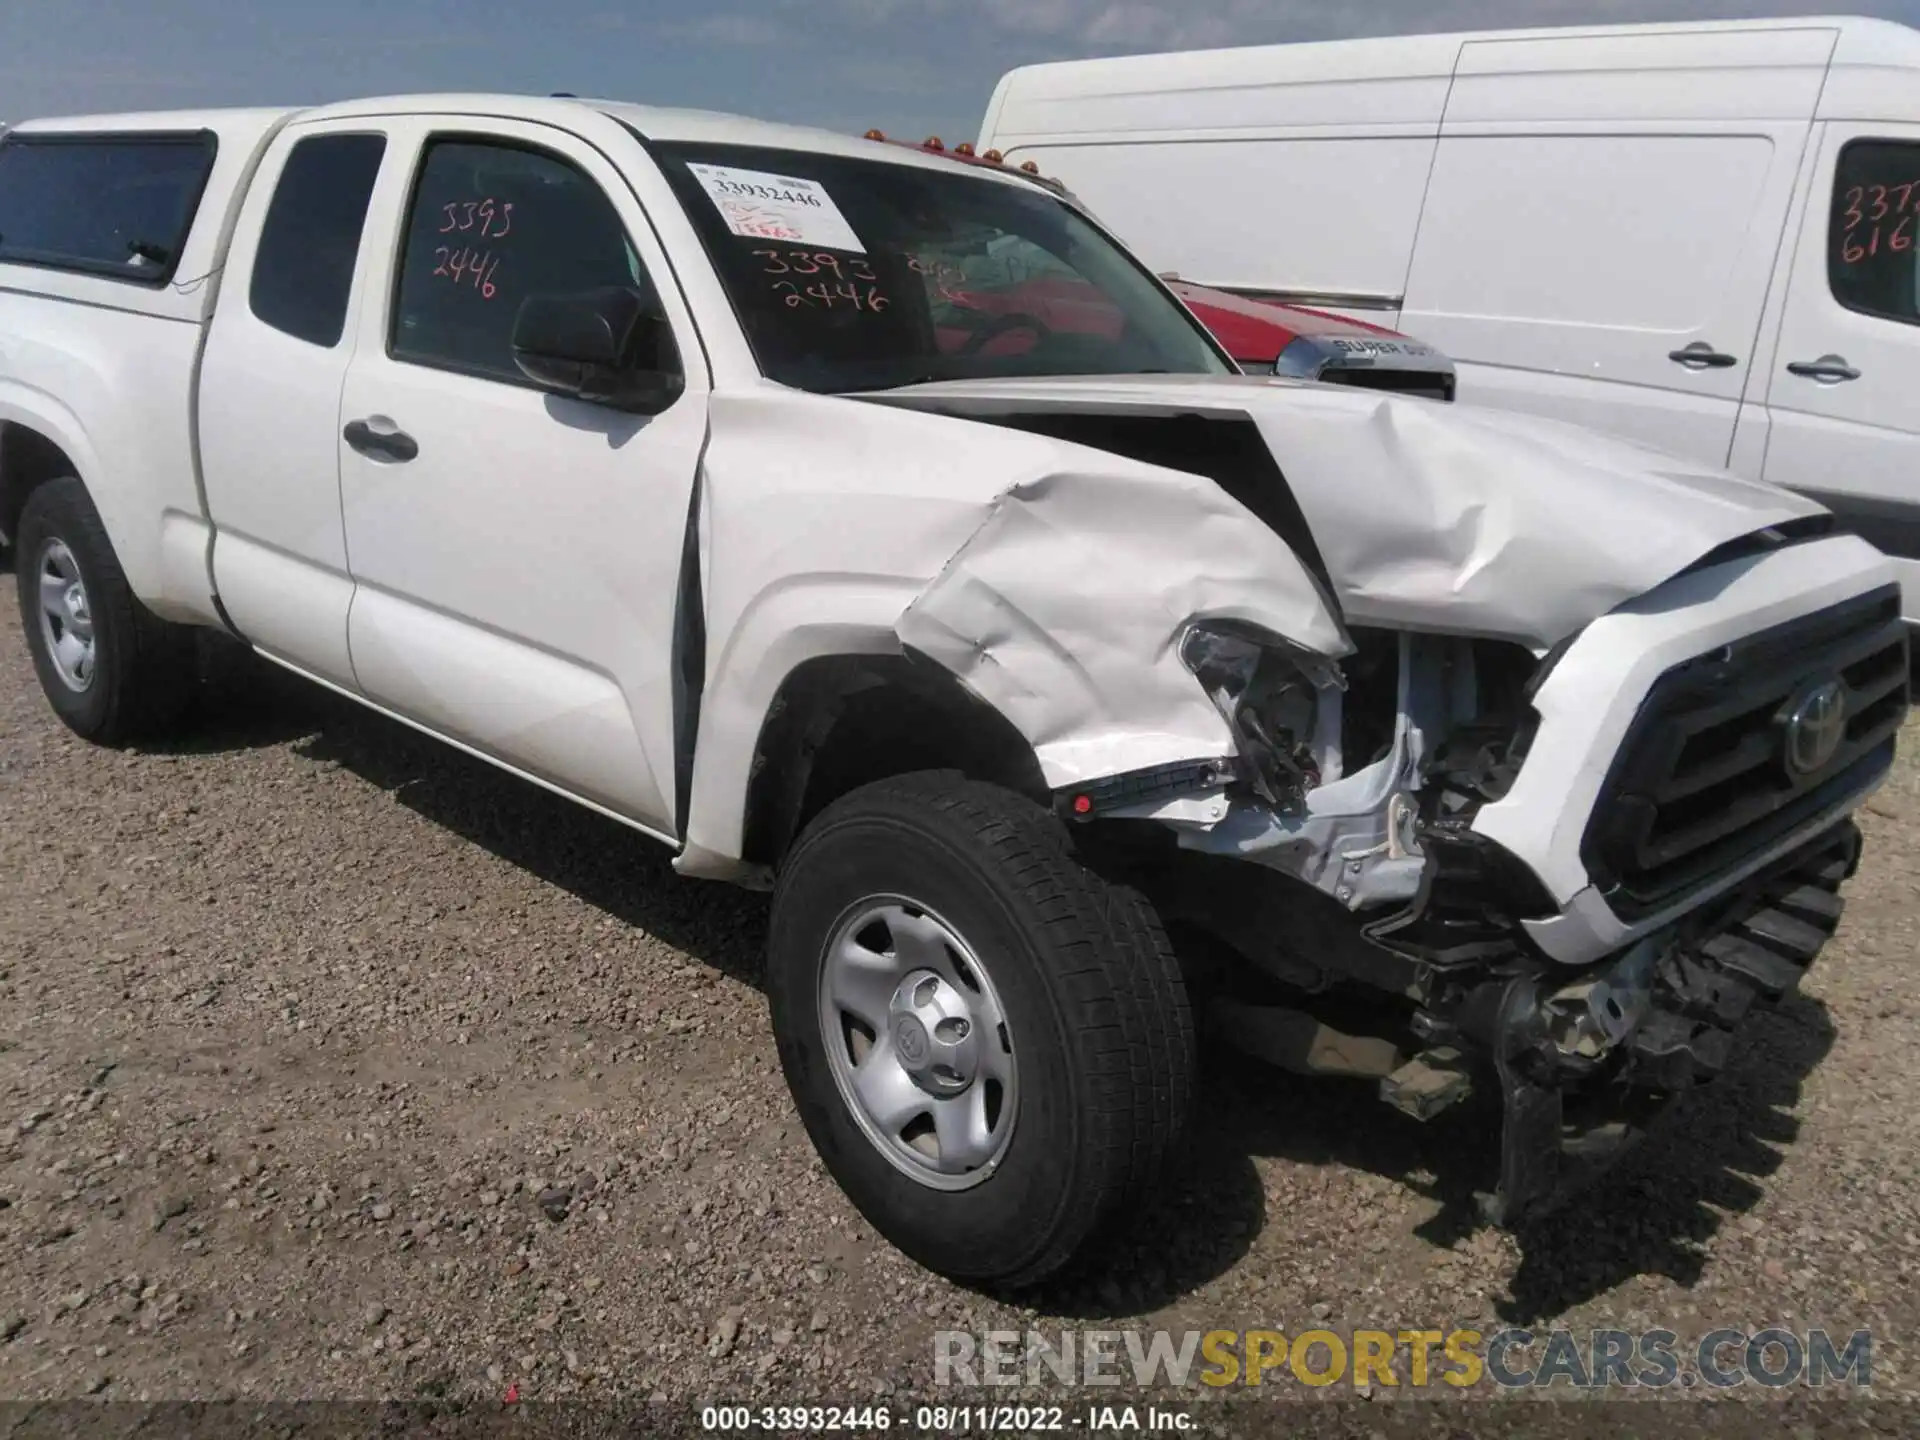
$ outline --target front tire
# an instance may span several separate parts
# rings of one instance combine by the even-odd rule
[[[72,731],[98,744],[115,745],[159,734],[177,720],[191,698],[196,672],[192,629],[159,620],[131,591],[93,503],[78,478],[68,477],[45,482],[30,493],[17,527],[15,565],[21,620],[42,688],[55,713]]]
[[[1056,1273],[1139,1205],[1181,1136],[1190,1102],[1194,1064],[1191,1014],[1178,967],[1156,916],[1140,894],[1095,875],[1075,857],[1063,826],[1038,805],[1000,788],[945,774],[919,774],[871,784],[836,801],[807,828],[782,868],[772,910],[768,992],[783,1068],[804,1123],[826,1166],[859,1210],[892,1244],[923,1265],[962,1282],[1020,1287]]]

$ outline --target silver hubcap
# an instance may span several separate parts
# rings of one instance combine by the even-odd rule
[[[69,547],[58,539],[49,539],[41,549],[38,568],[41,629],[52,663],[61,680],[74,691],[85,691],[93,680],[95,664],[95,636],[89,598],[76,561]]]
[[[829,939],[821,972],[820,1013],[830,1067],[842,1097],[861,1129],[894,1166],[923,1184],[942,1190],[963,1190],[988,1178],[1002,1159],[1013,1129],[1017,1094],[1013,1036],[985,965],[952,927],[924,907],[897,897],[872,897],[851,906]]]

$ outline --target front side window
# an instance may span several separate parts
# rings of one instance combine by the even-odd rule
[[[264,221],[250,285],[250,308],[264,323],[311,344],[332,348],[341,338],[366,215],[386,143],[380,135],[344,134],[311,137],[294,144],[278,181]]]
[[[1839,157],[1829,220],[1828,267],[1830,285],[1836,300],[1851,310],[1912,323],[1920,322],[1920,295],[1915,282],[1920,270],[1920,247],[1915,246],[1920,228],[1920,144],[1864,139],[1847,144]]]
[[[513,359],[511,339],[518,308],[528,295],[570,293],[610,286],[633,287],[657,305],[657,296],[610,200],[589,177],[565,161],[544,152],[489,142],[444,139],[429,145],[415,190],[396,293],[390,347],[393,358],[520,384],[530,384]]]
[[[871,159],[720,144],[669,142],[651,146],[714,262],[764,374],[797,389],[838,392],[961,378],[1153,373],[1222,374],[1233,371],[1202,329],[1143,269],[1073,208],[1039,189],[971,173]]]
[[[101,274],[138,283],[160,285],[173,276],[214,160],[217,140],[209,131],[185,134],[73,135],[10,134],[0,145],[0,261]]]

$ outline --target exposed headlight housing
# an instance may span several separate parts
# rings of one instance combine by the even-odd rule
[[[1225,718],[1246,768],[1244,778],[1264,801],[1281,809],[1302,808],[1307,792],[1338,773],[1340,698],[1346,684],[1338,666],[1328,658],[1254,626],[1232,620],[1204,620],[1191,623],[1180,640],[1180,656]]]

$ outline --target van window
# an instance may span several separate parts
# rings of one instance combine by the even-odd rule
[[[1920,322],[1916,277],[1920,259],[1915,230],[1920,229],[1920,144],[1870,140],[1850,142],[1842,151],[1838,161],[1829,222],[1828,267],[1831,290],[1841,305],[1863,313],[1912,323]]]
[[[341,337],[366,214],[386,143],[380,135],[344,134],[309,137],[294,144],[276,186],[264,223],[251,281],[249,306],[265,324],[312,344],[332,348]]]
[[[217,142],[212,132],[103,135],[10,134],[0,144],[0,261],[102,274],[136,283],[159,285],[172,278],[214,159]]]
[[[393,358],[522,385],[532,385],[513,359],[511,334],[521,302],[531,294],[575,292],[610,286],[633,287],[652,301],[658,298],[611,202],[594,181],[566,161],[539,151],[502,144],[451,139],[432,142],[426,153],[412,201],[393,317],[390,352]]]

